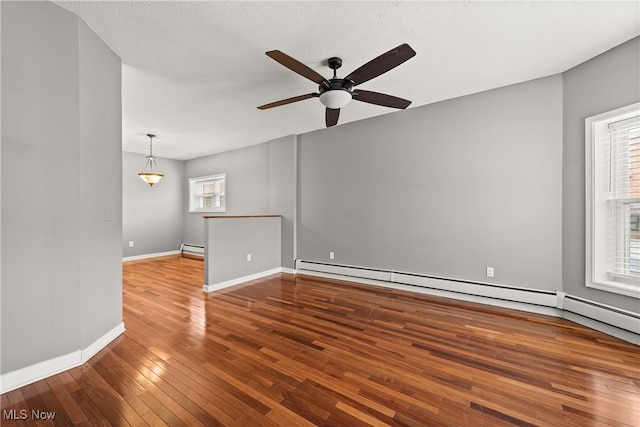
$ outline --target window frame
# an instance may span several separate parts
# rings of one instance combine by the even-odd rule
[[[640,115],[640,103],[635,103],[630,105],[596,115],[585,119],[585,227],[585,283],[587,287],[624,295],[640,299],[640,279],[632,275],[612,273],[608,259],[607,246],[610,232],[615,232],[606,223],[612,219],[607,214],[603,214],[606,209],[607,200],[611,200],[602,189],[603,180],[608,181],[601,169],[600,160],[598,149],[599,139],[609,134],[608,125],[612,123],[638,116]]]
[[[204,176],[189,178],[188,182],[189,198],[188,213],[222,213],[226,212],[227,201],[226,192],[227,181],[226,178],[226,173],[218,173],[220,174],[215,174]],[[196,191],[198,184],[207,181],[214,181],[216,180],[222,180],[224,183],[224,190],[222,194],[224,197],[224,203],[219,207],[204,207],[202,208],[198,207],[198,195]]]

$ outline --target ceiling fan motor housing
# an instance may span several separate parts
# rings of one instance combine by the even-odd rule
[[[353,82],[345,79],[337,78],[336,74],[336,70],[342,66],[342,59],[338,57],[332,57],[328,59],[328,65],[333,71],[333,78],[322,82],[319,87],[319,99],[322,104],[331,109],[338,109],[346,105],[352,98],[352,90]]]

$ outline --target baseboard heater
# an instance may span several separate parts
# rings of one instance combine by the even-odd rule
[[[323,263],[312,261],[298,260],[296,266],[297,270],[316,272],[399,284],[439,290],[456,293],[502,300],[552,307],[557,307],[557,296],[555,291],[551,291],[513,287],[484,283],[436,277],[432,276],[388,270]]]
[[[603,323],[635,333],[640,335],[640,315],[629,311],[623,310],[596,302],[580,298],[570,295],[565,295],[563,299],[563,310],[575,314]]]
[[[204,257],[204,247],[205,246],[192,244],[184,243],[182,245],[181,243],[180,251],[181,255],[193,255],[195,256]]]
[[[302,273],[307,272],[348,278],[352,278],[356,281],[370,281],[377,282],[384,287],[384,283],[406,285],[435,290],[486,298],[490,300],[500,300],[559,309],[559,313],[566,312],[571,313],[640,335],[640,315],[631,312],[573,296],[557,291],[522,288],[445,278],[388,270],[326,263],[302,260],[296,260],[296,270]]]

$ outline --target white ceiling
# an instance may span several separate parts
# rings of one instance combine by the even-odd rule
[[[332,74],[325,62],[331,56],[342,56],[344,63],[337,76],[342,77],[377,56],[405,42],[418,53],[414,58],[385,74],[358,87],[385,93],[414,101],[410,108],[464,95],[562,72],[640,34],[640,2],[585,1],[563,2],[519,1],[505,2],[423,2],[387,1],[369,2],[261,1],[255,2],[59,1],[53,2],[79,15],[123,61],[123,150],[145,154],[148,150],[147,133],[157,133],[153,150],[157,156],[184,160],[255,144],[283,136],[303,133],[324,128],[324,108],[316,98],[260,112],[256,106],[318,90],[314,83],[290,71],[265,55],[265,51],[279,49],[328,77]],[[352,102],[341,110],[340,124],[397,111],[360,102]]]

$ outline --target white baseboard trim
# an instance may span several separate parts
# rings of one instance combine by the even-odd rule
[[[124,257],[122,259],[123,262],[138,260],[142,260],[143,259],[160,257],[181,254],[181,251],[177,250],[173,251],[171,251],[156,253],[146,254],[134,256]]]
[[[123,322],[121,323],[91,344],[85,349],[81,351],[81,355],[82,363],[87,361],[105,347],[116,338],[126,331]]]
[[[0,375],[0,393],[5,393],[56,374],[75,367],[82,364],[81,357],[81,351],[80,350],[50,359]]]
[[[297,274],[297,272],[296,270],[291,268],[281,267],[281,272],[293,275]]]
[[[233,279],[209,285],[210,284],[203,284],[203,291],[207,292],[211,292],[223,289],[239,284],[271,275],[283,272],[282,266],[272,269]]]
[[[78,366],[81,365],[125,331],[124,327],[124,323],[121,323],[83,350],[79,350],[57,357],[36,363],[32,365],[9,372],[0,375],[0,395],[8,392]]]

